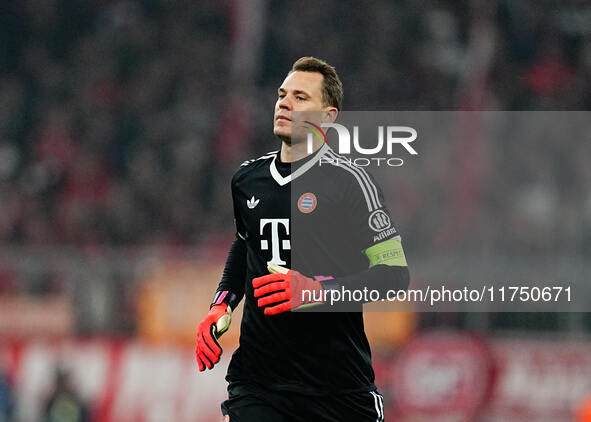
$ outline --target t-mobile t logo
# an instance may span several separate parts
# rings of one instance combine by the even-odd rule
[[[260,235],[263,236],[264,227],[270,223],[271,229],[271,248],[272,256],[271,260],[267,262],[267,265],[272,264],[284,265],[287,263],[281,259],[281,250],[291,250],[290,239],[281,239],[281,248],[279,241],[279,225],[283,226],[285,230],[285,234],[289,236],[289,219],[285,218],[286,219],[260,219]],[[266,239],[261,239],[261,250],[269,250],[269,241]]]

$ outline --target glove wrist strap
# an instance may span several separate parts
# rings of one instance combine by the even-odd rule
[[[210,306],[210,310],[214,305],[219,305],[225,303],[231,310],[235,309],[239,302],[238,296],[234,293],[230,291],[224,290],[220,290],[215,293],[214,297]]]

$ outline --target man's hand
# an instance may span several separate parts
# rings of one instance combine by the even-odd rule
[[[265,315],[274,315],[293,310],[302,309],[306,307],[318,305],[324,303],[324,290],[322,284],[317,280],[313,278],[307,277],[296,271],[285,268],[271,263],[268,267],[271,274],[253,279],[254,295],[258,300],[257,304],[259,308],[265,307],[264,312]],[[323,280],[333,279],[331,277],[322,277]],[[306,291],[303,295],[301,291]]]
[[[206,367],[211,370],[215,364],[219,362],[219,359],[222,353],[222,349],[217,340],[229,327],[231,322],[231,308],[224,303],[212,306],[208,314],[199,325],[197,331],[196,350],[195,350],[199,371],[204,371]]]

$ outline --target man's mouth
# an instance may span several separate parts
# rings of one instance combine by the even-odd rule
[[[281,120],[286,121],[290,121],[292,120],[285,116],[277,116],[276,119],[276,121],[280,121]]]

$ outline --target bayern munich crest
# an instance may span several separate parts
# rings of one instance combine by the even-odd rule
[[[298,209],[303,213],[310,213],[315,210],[317,204],[317,200],[316,196],[312,193],[303,193],[298,200]]]

